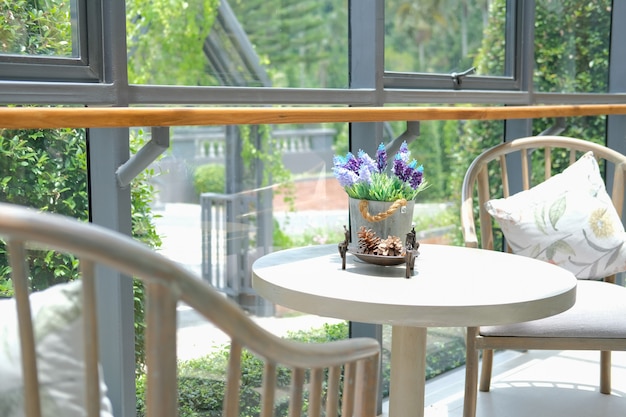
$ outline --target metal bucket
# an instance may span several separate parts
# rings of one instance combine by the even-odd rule
[[[350,246],[351,250],[355,250],[358,245],[358,231],[362,226],[375,232],[378,237],[385,239],[391,236],[397,236],[404,244],[407,234],[412,230],[412,224],[415,200],[408,201],[388,202],[364,200],[349,198],[350,233],[351,241]],[[365,216],[362,212],[363,207],[366,207]],[[361,200],[366,202],[361,205]]]

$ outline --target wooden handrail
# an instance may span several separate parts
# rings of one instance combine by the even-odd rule
[[[177,107],[169,108],[159,107],[57,108],[25,107],[0,107],[0,128],[20,129],[35,128],[39,129],[54,128],[103,128],[126,127],[222,125],[253,124],[285,124],[308,123],[359,122],[449,120],[483,120],[528,119],[550,117],[592,116],[618,114],[626,114],[626,104],[592,104],[588,105],[551,105],[492,107],[337,107]]]

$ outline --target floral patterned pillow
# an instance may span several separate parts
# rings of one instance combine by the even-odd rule
[[[486,209],[498,222],[513,252],[522,255],[546,261],[560,266],[572,272],[579,278],[600,278],[626,270],[626,235],[622,222],[613,205],[599,171],[597,162],[592,152],[588,152],[561,173],[528,190],[516,194],[508,198],[491,200],[486,203]]]
[[[42,413],[42,417],[84,417],[86,413],[85,408],[84,355],[81,281],[75,281],[70,283],[56,285],[46,290],[34,293],[30,297],[35,338]],[[22,376],[21,359],[15,304],[14,299],[0,301],[0,417],[25,417],[24,403],[29,400],[24,398],[24,385]],[[100,384],[101,388],[100,417],[112,417],[111,403],[106,396],[106,385],[101,377]]]

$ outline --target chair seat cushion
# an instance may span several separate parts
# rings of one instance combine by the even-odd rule
[[[480,328],[480,334],[486,336],[551,337],[616,338],[626,338],[626,288],[619,285],[604,282],[587,280],[579,280],[577,286],[576,304],[570,309],[557,315],[542,319],[509,325],[485,326]]]

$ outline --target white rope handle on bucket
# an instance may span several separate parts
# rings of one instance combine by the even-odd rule
[[[362,216],[367,220],[371,222],[378,222],[384,220],[394,214],[397,209],[407,205],[407,199],[398,199],[385,211],[375,215],[371,215],[368,210],[368,200],[361,200],[359,203],[359,210]]]

